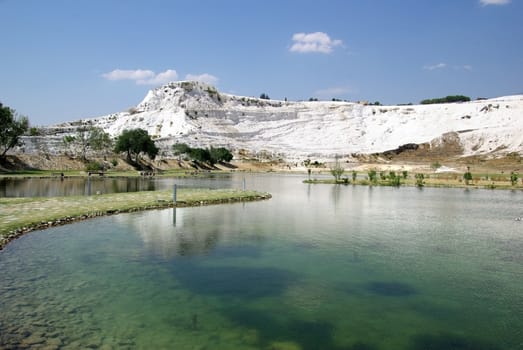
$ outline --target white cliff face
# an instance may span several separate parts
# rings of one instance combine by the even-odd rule
[[[218,92],[214,87],[198,82],[174,82],[150,91],[141,103],[131,110],[77,122],[66,123],[50,127],[55,131],[71,132],[71,128],[80,124],[96,125],[115,137],[125,129],[142,128],[148,131],[168,155],[172,144],[182,142],[194,146],[224,146],[236,151],[245,150],[251,153],[279,157],[289,160],[298,160],[307,158],[328,159],[338,155],[377,153],[393,149],[408,143],[419,144],[429,142],[448,132],[456,132],[464,151],[463,155],[494,154],[501,155],[510,152],[523,152],[523,95],[504,97],[465,103],[401,106],[368,106],[346,102],[292,102],[269,100],[231,95]]]

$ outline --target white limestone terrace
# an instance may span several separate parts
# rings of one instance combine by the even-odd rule
[[[346,102],[291,102],[232,95],[219,92],[212,86],[200,82],[182,81],[170,83],[150,91],[141,103],[130,110],[96,118],[60,124],[48,127],[48,131],[56,137],[71,132],[79,125],[99,126],[115,137],[127,128],[143,128],[149,132],[165,154],[169,155],[172,144],[180,142],[199,147],[224,146],[235,151],[245,150],[252,154],[263,154],[288,160],[319,159],[330,159],[351,154],[370,154],[395,149],[404,144],[413,143],[419,144],[430,142],[449,132],[457,132],[464,156],[475,155],[501,155],[511,152],[523,153],[523,95],[509,96],[463,103],[395,106],[375,106]]]

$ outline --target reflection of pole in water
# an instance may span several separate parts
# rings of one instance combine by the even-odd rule
[[[87,183],[87,195],[90,196],[91,196],[91,179],[89,175]]]
[[[175,206],[173,209],[173,226],[176,227],[176,217],[177,213],[176,208]]]
[[[246,189],[246,181],[244,177],[243,179],[243,191],[247,190]]]

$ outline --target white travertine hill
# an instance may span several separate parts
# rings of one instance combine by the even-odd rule
[[[224,146],[236,151],[245,150],[253,154],[263,154],[280,157],[289,160],[300,160],[308,158],[331,159],[336,155],[367,154],[387,151],[409,143],[421,144],[434,140],[449,132],[457,133],[465,156],[485,154],[501,155],[511,152],[523,152],[523,95],[510,96],[464,103],[394,106],[374,106],[345,102],[289,102],[238,96],[218,92],[214,87],[200,82],[183,81],[170,83],[150,91],[141,103],[127,111],[96,118],[50,126],[48,130],[56,135],[72,132],[75,127],[84,124],[99,126],[114,136],[129,128],[143,128],[150,133],[167,156],[172,144],[182,142],[194,146]]]

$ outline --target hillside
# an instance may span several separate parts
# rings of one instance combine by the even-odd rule
[[[523,95],[511,96],[463,103],[428,105],[388,106],[374,106],[345,102],[293,102],[269,100],[225,94],[204,83],[184,81],[171,83],[150,91],[141,103],[126,111],[96,118],[64,123],[47,127],[45,137],[26,138],[25,152],[30,152],[46,147],[49,153],[60,153],[62,137],[80,125],[92,125],[101,127],[115,137],[126,128],[143,128],[153,135],[164,156],[169,156],[172,143],[181,142],[194,146],[223,146],[233,150],[261,158],[279,158],[291,161],[307,159],[329,160],[338,155],[343,156],[379,153],[395,149],[406,144],[424,145],[425,149],[437,148],[443,144],[452,144],[452,152],[458,156],[487,155],[502,156],[511,152],[523,153]]]

